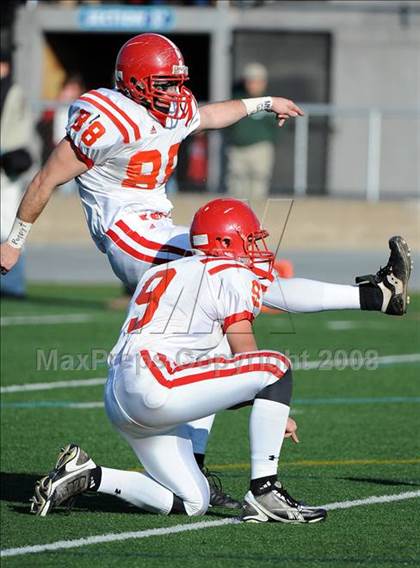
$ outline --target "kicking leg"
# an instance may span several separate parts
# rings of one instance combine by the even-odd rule
[[[291,312],[313,312],[326,310],[349,309],[376,310],[392,315],[403,315],[406,311],[409,300],[407,293],[407,287],[412,265],[410,250],[406,242],[400,237],[392,237],[389,242],[391,252],[387,265],[375,274],[356,278],[356,282],[359,286],[340,285],[299,278],[283,279],[277,277],[269,287],[264,296],[264,305]]]
[[[326,310],[345,309],[361,309],[359,286],[341,285],[300,278],[281,279],[277,276],[264,295],[264,305],[271,308],[275,308],[291,312],[314,312]]]

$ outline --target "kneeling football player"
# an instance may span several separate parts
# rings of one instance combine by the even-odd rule
[[[292,498],[277,478],[278,459],[284,438],[289,435],[296,440],[296,425],[289,415],[292,387],[292,373],[289,360],[278,351],[258,350],[252,330],[252,322],[261,310],[263,294],[273,279],[273,256],[265,244],[266,233],[248,204],[232,199],[216,199],[198,210],[191,226],[191,243],[197,254],[148,270],[139,282],[117,344],[113,349],[105,396],[106,412],[114,427],[129,444],[144,467],[145,473],[117,470],[97,465],[78,445],[70,444],[61,453],[53,471],[36,484],[31,511],[42,516],[85,491],[94,491],[117,496],[145,510],[165,514],[182,511],[191,516],[204,514],[209,506],[209,484],[194,458],[188,423],[225,409],[252,404],[250,418],[251,476],[249,492],[244,496],[243,521],[261,522],[312,523],[326,519],[325,509],[306,506]],[[364,278],[361,294],[374,298],[381,294],[388,303],[403,302],[406,306],[406,287],[411,267],[408,250],[404,241],[399,238],[391,244],[391,258],[383,274]],[[384,287],[383,280],[392,276],[393,286]]]

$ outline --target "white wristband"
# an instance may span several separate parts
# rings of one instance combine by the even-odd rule
[[[270,111],[272,107],[272,97],[268,96],[264,97],[252,98],[245,99],[241,99],[245,106],[247,111],[248,116],[256,113],[262,111]]]
[[[20,249],[22,248],[32,226],[32,223],[25,222],[18,218],[15,219],[15,220],[7,241],[9,245],[15,248]]]

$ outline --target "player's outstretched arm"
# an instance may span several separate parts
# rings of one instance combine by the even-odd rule
[[[63,139],[54,150],[45,165],[35,176],[29,185],[23,197],[19,207],[14,225],[7,241],[1,245],[0,263],[2,273],[9,271],[16,263],[20,255],[23,245],[32,225],[36,220],[48,202],[55,188],[64,183],[85,172],[88,168],[86,164],[78,159],[67,139]]]
[[[243,118],[257,112],[264,111],[275,113],[280,128],[288,118],[293,118],[304,115],[303,110],[291,100],[280,97],[259,97],[259,98],[240,99],[208,104],[200,107],[200,126],[196,132],[211,129],[217,129],[226,127],[231,125]]]

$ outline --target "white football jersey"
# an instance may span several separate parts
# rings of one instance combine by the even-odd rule
[[[99,247],[106,231],[125,209],[131,212],[146,211],[155,211],[167,213],[173,208],[166,196],[165,185],[176,165],[178,150],[181,142],[200,125],[200,120],[198,107],[194,97],[187,118],[180,120],[168,119],[164,127],[143,107],[116,90],[101,88],[84,94],[71,106],[66,132],[78,157],[89,166],[89,170],[77,178],[81,198],[92,236]]]
[[[231,258],[211,257],[198,254],[193,256],[173,261],[163,266],[154,267],[146,272],[137,287],[130,305],[127,318],[122,328],[119,339],[111,353],[110,362],[117,358],[134,356],[141,349],[160,353],[180,363],[190,362],[206,356],[220,344],[227,328],[233,323],[246,319],[251,321],[260,313],[264,286],[256,275],[247,267]]]

